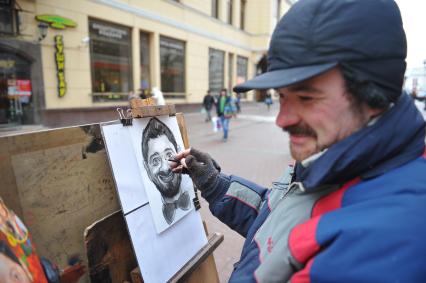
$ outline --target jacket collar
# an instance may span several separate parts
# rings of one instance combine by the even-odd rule
[[[403,93],[395,105],[395,106],[382,115],[377,122],[362,129],[332,146],[305,169],[300,163],[296,165],[296,179],[301,181],[307,192],[314,191],[321,186],[326,185],[340,184],[358,176],[364,179],[371,178],[382,174],[422,155],[425,147],[425,122],[421,114],[415,106],[411,98]]]

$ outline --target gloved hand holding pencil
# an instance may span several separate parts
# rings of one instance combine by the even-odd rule
[[[216,178],[218,178],[221,168],[213,158],[208,154],[197,150],[193,148],[190,148],[179,153],[175,156],[173,160],[170,160],[170,167],[172,168],[172,172],[177,173],[187,173],[191,178],[193,182],[197,189],[201,191],[205,191],[209,189],[214,185]]]

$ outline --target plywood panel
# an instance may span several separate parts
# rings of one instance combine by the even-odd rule
[[[75,254],[80,254],[82,259],[86,259],[83,237],[84,229],[97,220],[120,208],[116,196],[114,184],[98,125],[78,127],[66,128],[0,138],[0,162],[2,185],[0,189],[0,194],[8,205],[24,220],[31,232],[39,254],[52,260],[62,267],[66,266],[68,257]]]

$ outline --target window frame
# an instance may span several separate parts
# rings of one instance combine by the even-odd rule
[[[88,20],[90,41],[89,42],[90,69],[91,73],[91,89],[92,101],[93,103],[114,102],[120,102],[127,101],[128,99],[129,92],[133,90],[134,83],[133,80],[133,59],[132,32],[132,28],[130,27],[113,22],[101,19],[89,17]],[[113,91],[95,92],[95,85],[96,77],[95,79],[94,54],[94,42],[98,41],[101,42],[107,42],[107,40],[103,40],[99,38],[94,37],[91,33],[91,24],[94,22],[107,26],[110,26],[125,29],[127,30],[129,39],[126,44],[115,42],[120,48],[124,45],[128,45],[128,56],[126,57],[118,55],[117,57],[128,58],[128,90],[126,91],[121,90],[117,92],[118,91]],[[110,44],[114,44],[114,40],[111,40]]]
[[[152,54],[151,46],[152,40],[152,34],[149,32],[141,30],[139,30],[139,46],[140,60],[139,64],[140,72],[140,86],[137,88],[142,90],[140,91],[146,92],[144,91],[149,92],[152,88],[152,62],[151,58]],[[142,34],[147,40],[147,56],[147,67],[148,71],[147,72],[147,79],[148,85],[145,89],[144,87],[143,82],[144,77],[143,76],[143,69],[144,63],[143,61],[144,57],[142,47],[143,46],[142,41]]]
[[[219,19],[219,7],[220,9],[219,1],[221,0],[210,0],[212,1],[211,4],[211,16],[214,18]]]
[[[208,84],[209,88],[213,95],[214,94],[218,94],[220,90],[224,88],[225,82],[225,60],[226,52],[222,50],[215,48],[209,47],[208,52],[208,61],[209,59],[208,66]],[[212,78],[211,74],[216,73],[217,73],[217,71],[213,72],[211,68],[211,57],[212,57],[214,53],[219,54],[219,52],[222,56],[221,69],[221,85],[217,88],[215,88],[211,86]]]
[[[231,25],[233,25],[233,18],[234,0],[227,0],[227,23]]]
[[[241,30],[245,30],[246,27],[245,24],[246,9],[247,1],[245,0],[240,0],[240,28]]]
[[[187,62],[186,64],[187,56],[186,52],[187,50],[186,45],[186,41],[176,38],[171,37],[166,35],[160,35],[159,38],[159,53],[160,59],[159,57],[160,63],[160,80],[159,84],[161,87],[161,91],[162,91],[165,98],[184,98],[186,95],[187,82],[186,81],[187,77],[186,68]],[[163,70],[161,57],[162,55],[162,49],[161,47],[162,39],[165,39],[169,41],[174,41],[182,44],[183,49],[182,72],[182,86],[183,90],[181,91],[169,91],[163,87],[163,83],[162,70]]]
[[[14,0],[10,0],[8,1],[2,0],[7,3],[0,3],[0,11],[3,11],[10,12],[8,13],[11,19],[11,30],[9,31],[0,29],[0,35],[9,35],[16,36],[20,35],[19,22],[19,12],[20,10],[15,8],[16,1]]]

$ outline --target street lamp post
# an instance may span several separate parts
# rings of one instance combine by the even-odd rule
[[[49,25],[48,24],[43,22],[39,22],[38,25],[39,34],[38,41],[40,42],[46,37],[48,30]]]

